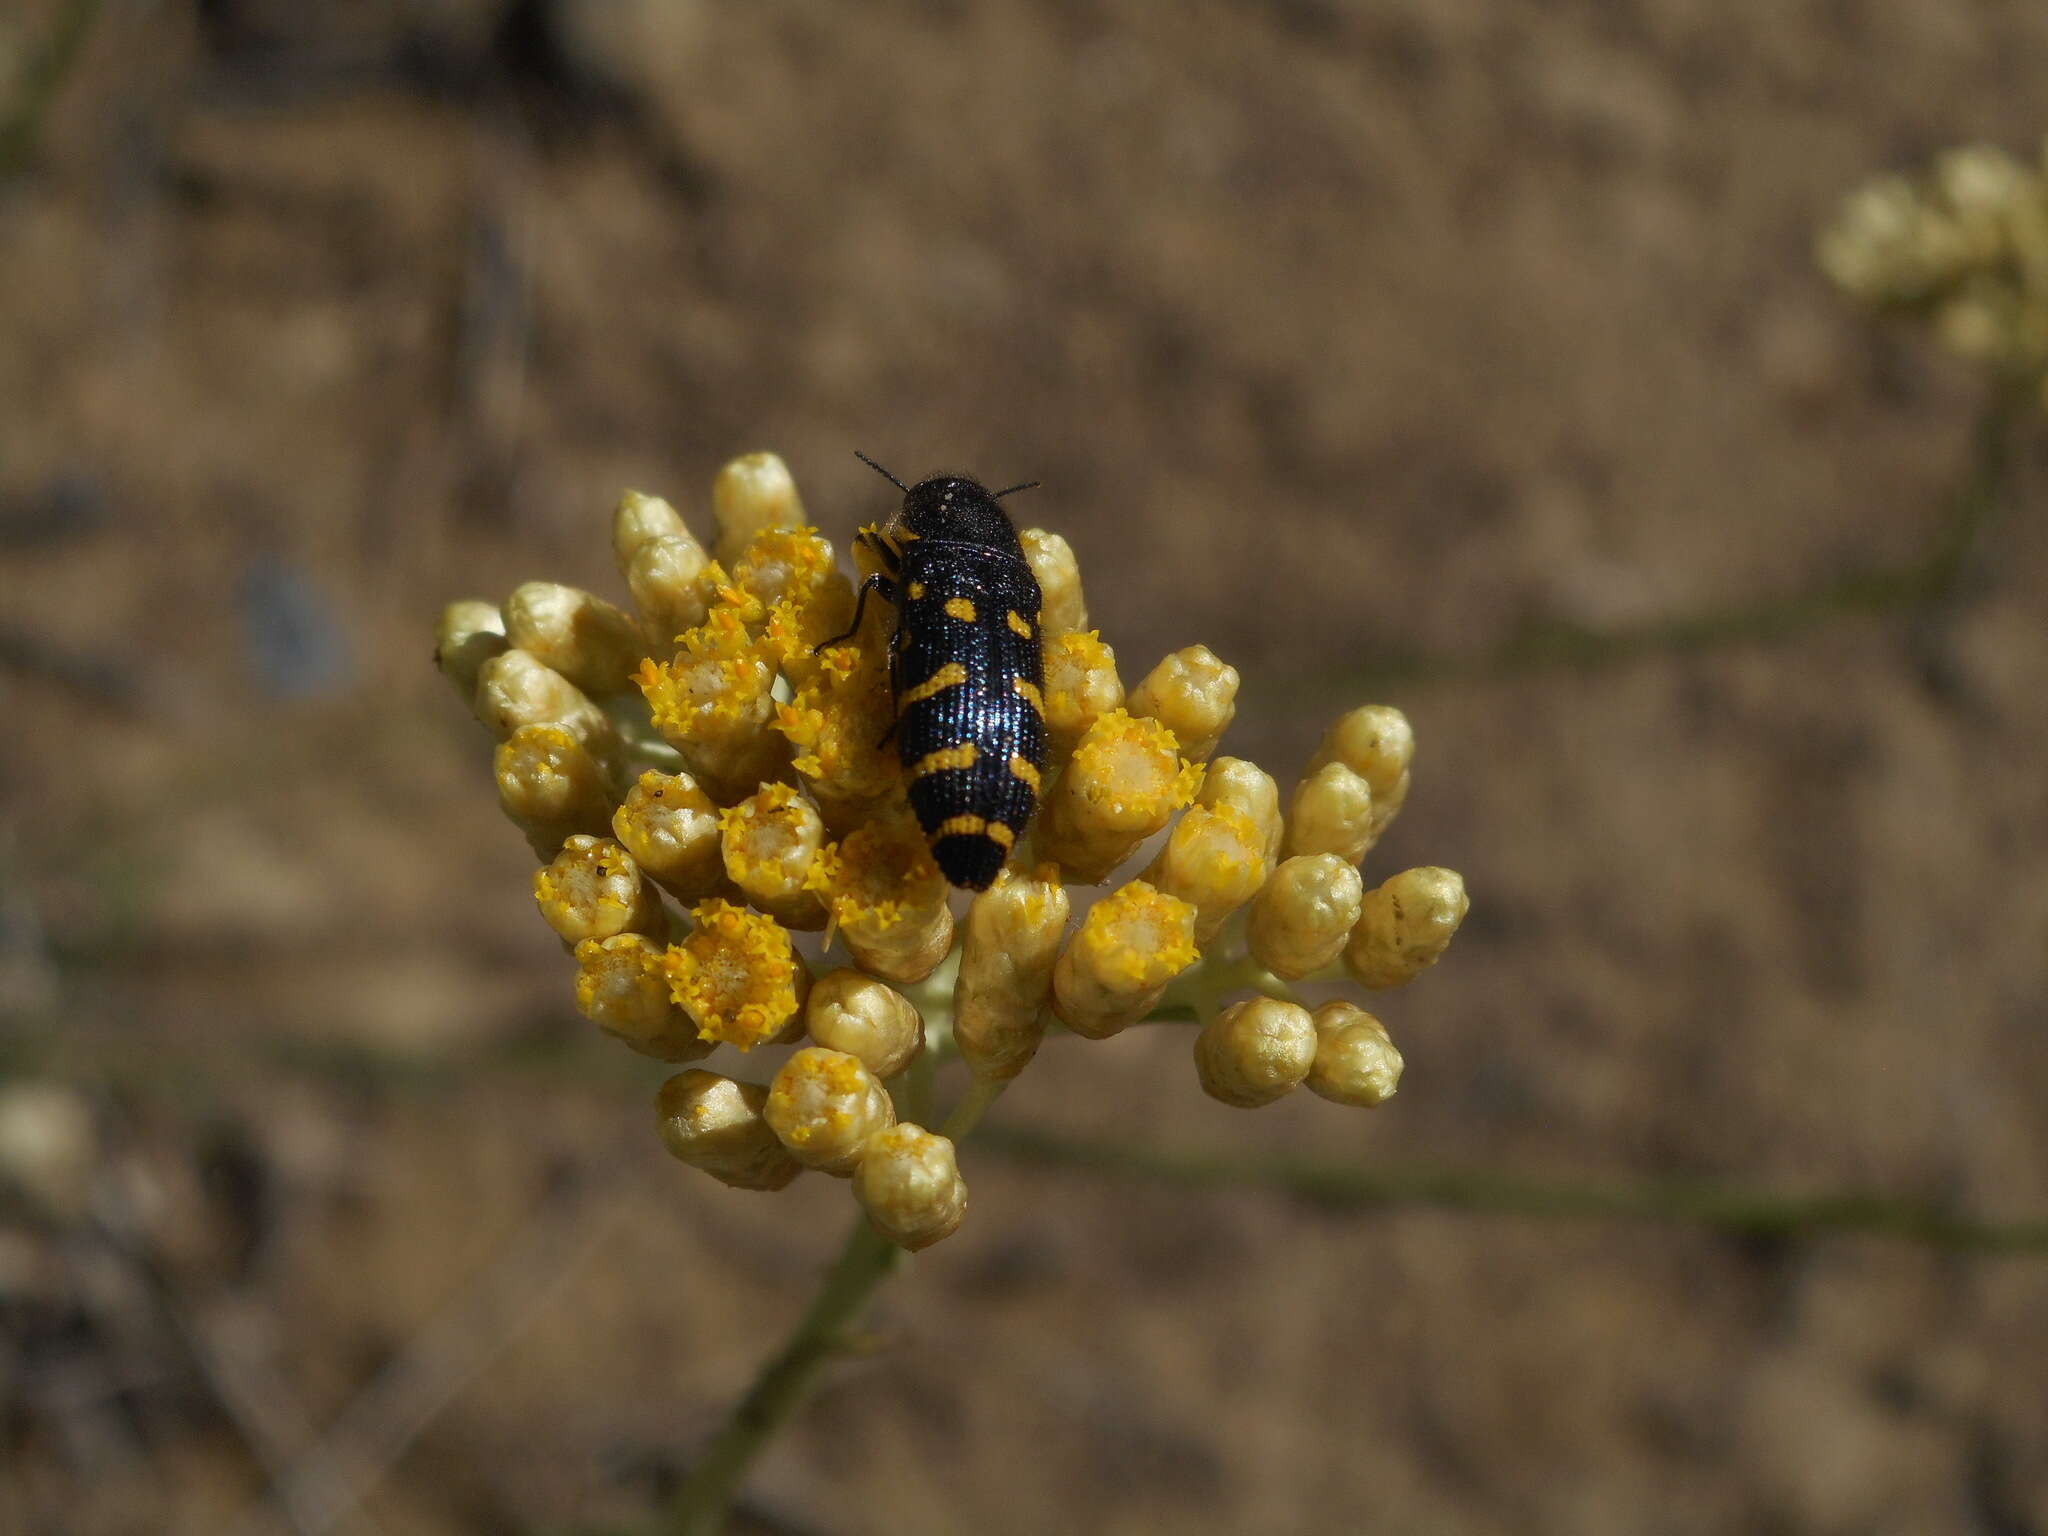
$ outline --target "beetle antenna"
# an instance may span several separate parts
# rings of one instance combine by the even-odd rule
[[[994,499],[999,500],[1007,495],[1026,490],[1039,487],[1043,482],[1032,481],[1023,483],[992,493]]]
[[[855,456],[879,473],[907,495],[910,489],[887,470],[864,454],[855,449]]]

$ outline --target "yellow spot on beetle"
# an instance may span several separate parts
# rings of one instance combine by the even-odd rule
[[[923,756],[911,770],[911,778],[916,779],[935,772],[971,768],[978,759],[979,749],[974,742],[965,742],[954,746],[938,750]]]
[[[1012,755],[1008,765],[1010,773],[1016,778],[1025,783],[1036,793],[1041,789],[1041,776],[1038,768],[1020,755]]]
[[[947,600],[944,606],[945,612],[951,617],[961,622],[972,623],[977,619],[977,611],[973,601],[963,597],[954,597]]]
[[[908,596],[913,600],[918,600],[924,597],[926,590],[925,584],[920,581],[912,581],[908,587]]]
[[[1043,713],[1044,704],[1040,689],[1025,678],[1019,677],[1013,680],[1013,689],[1016,694],[1031,704],[1036,711]]]
[[[1007,849],[1014,845],[1015,835],[1011,828],[1001,822],[989,822],[985,829],[985,835],[1000,847]]]
[[[983,816],[972,814],[961,814],[947,818],[931,833],[934,838],[956,835],[981,835],[988,830],[989,824]]]
[[[906,707],[932,697],[948,689],[966,683],[968,671],[963,663],[951,662],[940,667],[928,679],[903,693],[900,700],[900,707]]]
[[[1028,640],[1033,637],[1033,630],[1031,624],[1012,609],[1006,615],[1006,620],[1010,628],[1021,637]]]

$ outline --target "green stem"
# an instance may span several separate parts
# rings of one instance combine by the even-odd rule
[[[714,1435],[677,1496],[671,1525],[677,1536],[706,1536],[719,1531],[756,1458],[800,1407],[827,1362],[846,1349],[847,1335],[859,1322],[879,1287],[907,1256],[876,1233],[863,1218],[859,1219],[807,1311]],[[942,1132],[957,1144],[972,1132],[1007,1084],[974,1078],[946,1121]],[[931,1091],[929,1049],[905,1073],[903,1083],[906,1102],[923,1110],[929,1106]]]
[[[878,1288],[906,1255],[878,1235],[863,1218],[858,1219],[814,1300],[784,1344],[764,1366],[692,1468],[673,1506],[672,1527],[677,1536],[708,1536],[722,1529],[730,1506],[756,1458],[805,1400],[824,1366],[847,1347],[848,1333],[858,1324]]]
[[[1337,1207],[1416,1206],[1550,1218],[1628,1219],[1690,1225],[1751,1237],[1787,1238],[1839,1233],[1887,1237],[1943,1250],[1994,1255],[2048,1255],[2048,1221],[1995,1222],[1958,1215],[1924,1203],[1861,1192],[1795,1196],[1681,1180],[1656,1180],[1606,1186],[1537,1179],[1486,1170],[1368,1167],[1300,1159],[1150,1148],[1115,1142],[1060,1137],[1007,1127],[985,1133],[986,1145],[1018,1160],[1115,1176],[1147,1178],[1194,1188],[1257,1187]]]

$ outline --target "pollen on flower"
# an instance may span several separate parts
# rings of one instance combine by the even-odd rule
[[[1125,705],[1125,690],[1118,674],[1114,653],[1096,631],[1072,631],[1049,636],[1043,647],[1044,664],[1043,709],[1050,758],[1057,763],[1069,756],[1096,721]]]
[[[828,846],[811,868],[810,884],[825,900],[837,932],[863,969],[896,983],[921,980],[937,967],[951,945],[952,923],[946,902],[948,887],[914,821],[900,814],[860,826],[841,841]]]
[[[852,645],[831,647],[821,655],[815,674],[798,689],[792,702],[777,707],[775,727],[795,751],[793,766],[813,790],[829,823],[841,829],[874,813],[881,803],[900,795],[903,774],[897,753],[881,744],[894,719],[886,668]]]
[[[772,918],[734,906],[721,898],[700,903],[691,913],[695,928],[682,942],[669,948],[664,964],[675,1002],[688,1012],[705,1038],[731,1044],[745,1050],[777,1038],[796,1014],[806,976],[785,929]]]
[[[770,784],[721,813],[722,858],[727,876],[759,907],[792,928],[824,927],[826,913],[817,895],[807,886],[808,875],[824,843],[824,826],[818,811],[789,783]]]
[[[1039,834],[1042,853],[1060,863],[1070,878],[1086,883],[1100,882],[1148,837],[1165,827],[1173,812],[1192,800],[1202,780],[1202,768],[1180,758],[1174,733],[1158,721],[1137,718],[1120,709],[1098,719],[1083,738],[1067,768],[1048,795],[1041,816]]]
[[[812,527],[766,529],[752,539],[732,568],[731,585],[760,605],[764,615],[786,602],[814,617],[823,637],[842,631],[851,617],[854,596],[851,584],[835,563],[832,545]]]
[[[1053,1004],[1061,1020],[1077,1033],[1098,1039],[1114,1033],[1148,1013],[1168,982],[1199,958],[1194,936],[1196,912],[1191,904],[1160,892],[1142,880],[1130,882],[1094,905],[1059,958],[1053,973]]]
[[[763,1109],[770,1128],[792,1155],[808,1166],[841,1176],[852,1175],[870,1136],[895,1122],[892,1102],[880,1082],[854,1055],[813,1045],[796,1051],[776,1074]]]

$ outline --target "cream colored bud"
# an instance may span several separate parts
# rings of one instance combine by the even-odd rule
[[[1291,981],[1312,974],[1336,962],[1360,916],[1364,891],[1359,869],[1336,854],[1303,855],[1283,861],[1252,901],[1248,925],[1250,950],[1258,962],[1276,975]]]
[[[807,881],[825,840],[823,822],[817,809],[792,786],[778,783],[767,786],[720,814],[722,858],[727,875],[752,904],[790,928],[813,930],[825,927],[827,913],[822,899]]]
[[[853,1055],[812,1045],[796,1051],[776,1075],[768,1094],[764,1115],[776,1136],[802,1164],[839,1176],[851,1176],[871,1135],[895,1122],[893,1105],[882,1083]]]
[[[1245,813],[1261,831],[1265,858],[1270,869],[1279,859],[1284,828],[1278,786],[1272,776],[1248,760],[1220,756],[1209,763],[1194,803],[1213,809],[1227,804]]]
[[[695,1069],[670,1077],[658,1092],[657,1105],[661,1138],[673,1156],[733,1187],[766,1191],[781,1190],[801,1172],[801,1167],[771,1131],[763,1112],[769,1093],[758,1085],[739,1082],[707,1070]]]
[[[473,707],[478,719],[502,741],[524,724],[555,724],[569,730],[607,773],[616,772],[623,748],[610,719],[573,683],[523,650],[512,649],[487,659],[480,668]]]
[[[1227,805],[1213,809],[1195,806],[1184,812],[1142,878],[1158,889],[1196,907],[1195,940],[1206,945],[1240,906],[1252,899],[1265,881],[1267,868],[1260,831],[1245,813]]]
[[[568,838],[554,861],[534,875],[534,894],[544,919],[570,945],[591,938],[601,939],[629,931],[665,939],[667,920],[652,884],[643,880],[638,866],[622,846],[609,839],[580,835]]]
[[[1285,849],[1289,857],[1332,852],[1348,862],[1356,865],[1370,848],[1373,838],[1373,797],[1368,781],[1341,763],[1329,763],[1305,776],[1295,790],[1286,821]]]
[[[1024,530],[1019,537],[1027,561],[1040,588],[1042,599],[1040,630],[1047,638],[1088,628],[1088,618],[1077,561],[1069,543],[1058,534],[1035,528]]]
[[[570,730],[556,724],[522,725],[495,749],[494,773],[502,810],[528,836],[539,858],[552,859],[566,837],[579,833],[601,834],[608,829],[612,810],[610,791],[603,771]]]
[[[575,955],[579,969],[576,984],[577,1005],[584,1016],[636,1051],[663,1061],[690,1062],[711,1053],[717,1042],[701,1038],[697,1026],[673,998],[662,947],[638,933],[623,933],[604,939],[585,939],[576,946]]]
[[[1236,669],[1223,662],[1207,647],[1196,644],[1166,656],[1131,693],[1129,706],[1133,714],[1158,720],[1174,732],[1183,754],[1192,761],[1206,763],[1234,717],[1240,678]]]
[[[754,793],[763,783],[783,778],[790,764],[790,743],[776,728],[775,665],[764,644],[751,634],[737,610],[723,605],[712,610],[705,624],[681,636],[676,654],[669,662],[646,661],[636,676],[657,731],[684,758],[701,787],[722,805],[730,805]]]
[[[1375,1107],[1396,1093],[1404,1062],[1379,1020],[1349,1002],[1333,1001],[1317,1009],[1313,1015],[1317,1039],[1314,1063],[1305,1082],[1311,1091],[1330,1101],[1354,1107]]]
[[[1262,995],[1227,1007],[1199,1033],[1193,1049],[1202,1089],[1213,1098],[1235,1107],[1259,1107],[1285,1096],[1306,1079],[1317,1056],[1317,1030],[1307,1009],[1292,1003]]]
[[[1042,699],[1049,765],[1056,766],[1066,761],[1095,722],[1124,706],[1126,693],[1117,671],[1113,650],[1093,631],[1072,631],[1047,637],[1043,648],[1044,680]]]
[[[487,660],[509,649],[503,614],[496,605],[479,600],[461,600],[446,606],[437,625],[435,655],[437,667],[465,698],[474,698],[479,670]]]
[[[628,488],[622,495],[614,511],[612,526],[612,546],[619,575],[626,577],[638,550],[653,539],[688,535],[688,529],[681,516],[665,498]]]
[[[1119,710],[1096,721],[1074,753],[1073,760],[1046,793],[1037,833],[1040,856],[1058,862],[1070,882],[1089,884],[1105,880],[1148,837],[1164,828],[1175,810],[1189,803],[1201,779],[1200,770],[1179,757],[1172,732],[1156,721],[1140,720]]]
[[[994,885],[974,898],[968,910],[960,967],[954,993],[954,1041],[963,1060],[976,1077],[999,1081],[1014,1078],[1033,1057],[1043,1036],[1053,970],[1070,911],[1068,894],[1051,868],[1027,877],[1005,869]]]
[[[1467,913],[1469,902],[1462,877],[1456,871],[1435,867],[1420,867],[1397,873],[1365,896],[1360,917],[1344,952],[1344,963],[1353,976],[1366,987],[1377,990],[1405,985],[1440,958]]]
[[[579,588],[536,580],[516,588],[505,605],[506,632],[513,646],[526,651],[588,693],[609,694],[631,691],[634,674],[646,650],[638,625],[623,610]]]
[[[1415,744],[1413,729],[1403,712],[1388,705],[1365,705],[1347,712],[1332,725],[1308,767],[1311,773],[1331,762],[1341,762],[1367,781],[1373,797],[1372,835],[1375,841],[1396,816],[1407,796]]]
[[[854,1193],[874,1229],[891,1243],[912,1251],[923,1249],[951,1234],[960,1224],[966,1211],[967,1187],[958,1172],[954,1146],[950,1139],[906,1122],[877,1132],[868,1142],[854,1178]]]
[[[887,1080],[902,1071],[924,1047],[923,1020],[914,1005],[897,990],[853,968],[841,968],[828,973],[813,985],[805,1010],[808,1034],[819,1046],[857,1057],[875,1078]]]
[[[1089,1038],[1108,1038],[1149,1013],[1170,981],[1200,958],[1193,936],[1196,911],[1190,904],[1159,892],[1143,881],[1133,881],[1093,905],[1054,967],[1053,1006],[1059,1018],[1074,1032]]]
[[[720,471],[713,485],[713,514],[717,526],[716,555],[729,570],[755,535],[769,528],[797,528],[808,522],[794,482],[784,461],[773,453],[759,452],[732,459]]]
[[[719,809],[688,774],[673,775],[651,770],[644,772],[610,819],[613,834],[647,875],[680,899],[690,903],[719,889],[724,879]]]
[[[829,845],[813,866],[811,884],[825,899],[838,933],[861,969],[890,982],[908,984],[927,978],[950,950],[953,931],[946,881],[933,863],[922,832],[906,814],[860,826],[838,843]]]
[[[701,545],[689,534],[657,536],[637,548],[625,576],[641,621],[641,628],[647,644],[654,654],[672,653],[682,635],[706,622],[711,594],[705,575],[710,560]]]

